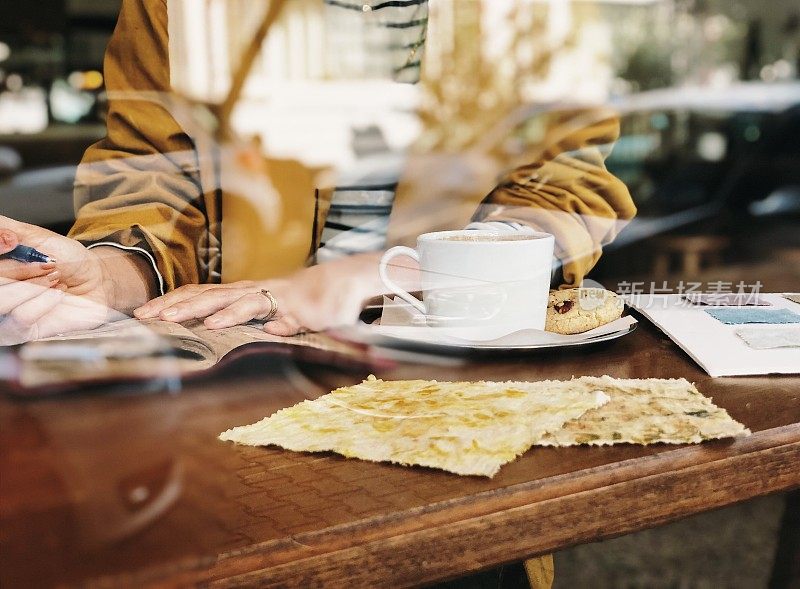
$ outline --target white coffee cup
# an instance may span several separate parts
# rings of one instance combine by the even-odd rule
[[[382,257],[379,268],[381,279],[389,290],[424,314],[429,326],[468,326],[512,324],[521,328],[544,329],[554,250],[554,238],[551,234],[532,232],[499,233],[479,230],[459,230],[428,233],[418,236],[416,249],[400,246],[389,249]],[[391,260],[397,256],[406,256],[418,261],[421,270],[422,302],[395,284],[387,274]]]

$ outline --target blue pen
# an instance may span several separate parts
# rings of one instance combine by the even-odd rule
[[[17,247],[3,255],[0,258],[8,258],[25,263],[55,263],[56,260],[42,253],[31,247],[19,245]]]

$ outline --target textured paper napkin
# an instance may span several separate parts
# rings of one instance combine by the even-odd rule
[[[693,384],[684,379],[618,379],[604,377],[583,377],[569,381],[576,391],[602,391],[610,397],[610,401],[599,408],[588,412],[578,419],[569,422],[561,429],[546,435],[536,444],[545,446],[602,445],[625,443],[646,445],[656,443],[679,444],[750,434],[749,430],[731,418],[725,410],[714,405],[712,400],[702,395]]]
[[[776,309],[736,308],[722,308],[718,309],[709,309],[704,311],[719,321],[727,325],[746,324],[783,324],[800,323],[800,315],[787,309]]]
[[[358,385],[338,389],[313,401],[306,401],[278,412],[256,424],[234,428],[221,434],[220,439],[253,446],[276,445],[294,451],[332,451],[348,457],[438,468],[462,475],[494,476],[501,466],[523,453],[547,432],[557,430],[566,422],[606,403],[608,396],[585,388],[574,389],[562,382],[442,382],[421,380],[403,381],[381,381],[373,377]]]
[[[735,333],[750,347],[759,350],[768,349],[800,347],[800,327],[794,326],[788,327],[782,326],[780,327],[748,327],[740,329]]]

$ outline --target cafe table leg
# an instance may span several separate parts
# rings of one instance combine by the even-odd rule
[[[554,578],[554,563],[552,554],[548,554],[543,556],[526,560],[524,564],[528,579],[531,589],[551,589]]]

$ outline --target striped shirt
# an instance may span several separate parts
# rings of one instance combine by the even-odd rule
[[[425,44],[428,20],[428,0],[397,0],[358,2],[350,0],[323,0],[327,10],[326,15],[329,25],[328,30],[334,46],[350,59],[351,70],[344,73],[363,77],[390,78],[399,82],[414,83],[419,80],[422,52]]]
[[[419,81],[421,60],[427,33],[428,15],[428,0],[372,0],[368,2],[355,2],[351,0],[323,0],[326,7],[326,16],[331,43],[339,54],[352,60],[351,69],[338,73],[346,77],[389,78],[402,83],[415,83]],[[378,181],[338,186],[334,193],[316,257],[317,262],[329,261],[343,256],[380,250],[385,247],[388,224],[398,178],[382,178]],[[385,149],[378,136],[370,147],[375,153]],[[354,35],[353,31],[360,31],[361,35]]]

